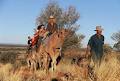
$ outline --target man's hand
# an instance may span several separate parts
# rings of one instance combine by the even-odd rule
[[[86,56],[87,58],[91,55],[90,50],[90,46],[88,44],[86,51]]]

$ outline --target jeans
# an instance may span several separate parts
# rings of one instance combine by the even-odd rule
[[[94,61],[94,66],[95,64],[98,68],[101,64],[101,60],[102,60],[103,53],[97,53],[93,51],[91,52],[93,63]]]

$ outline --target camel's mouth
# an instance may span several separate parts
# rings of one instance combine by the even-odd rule
[[[57,48],[55,49],[59,49],[61,48]]]

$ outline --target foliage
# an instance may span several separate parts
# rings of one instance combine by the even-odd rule
[[[112,47],[108,44],[104,44],[104,52],[107,53],[107,54],[112,52]]]
[[[69,35],[66,39],[63,46],[63,51],[67,49],[74,48],[74,49],[77,48],[77,49],[81,47],[82,45],[81,40],[82,42],[82,39],[86,36],[79,34],[81,35],[72,34],[74,35]]]
[[[0,56],[0,62],[3,63],[10,63],[14,64],[16,60],[17,54],[13,52],[4,52],[6,53],[1,53]]]
[[[47,25],[49,17],[49,16],[53,15],[56,19],[56,23],[57,23],[59,27],[64,27],[62,26],[66,27],[70,27],[74,24],[75,24],[77,20],[78,20],[80,16],[78,12],[77,12],[75,7],[71,6],[68,6],[70,7],[66,10],[64,10],[55,2],[51,2],[49,3],[48,3],[47,7],[43,10],[41,12],[38,18],[37,19],[37,24],[40,25],[38,24],[43,24]]]
[[[115,41],[117,42],[114,44],[114,48],[118,51],[120,51],[120,31],[119,31],[115,33],[114,32],[111,38]]]
[[[48,3],[47,7],[43,10],[41,12],[38,18],[37,19],[37,25],[44,24],[46,26],[47,26],[48,20],[50,15],[52,15],[56,18],[56,22],[59,28],[63,28],[70,29],[71,31],[71,32],[70,36],[68,36],[65,42],[63,48],[64,46],[64,49],[70,46],[76,46],[74,47],[78,46],[77,47],[81,45],[81,40],[85,37],[82,35],[77,35],[76,32],[79,28],[81,26],[75,22],[79,21],[78,20],[80,16],[80,15],[77,11],[75,7],[71,6],[69,6],[67,10],[62,9],[56,2],[52,2]]]

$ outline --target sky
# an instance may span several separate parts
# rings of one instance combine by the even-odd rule
[[[95,28],[97,25],[101,25],[103,29],[104,29],[103,34],[105,37],[105,43],[112,45],[115,43],[111,38],[111,35],[116,32],[120,30],[120,0],[56,0],[60,6],[61,7],[64,9],[66,9],[71,5],[75,7],[80,14],[80,18],[77,22],[79,25],[80,23],[80,28],[77,32],[78,34],[82,34],[86,36],[85,37],[83,41],[82,40],[83,46],[86,46],[89,39],[94,33],[95,35]],[[0,43],[20,44],[26,44],[27,42],[27,36],[33,34],[33,29],[36,28],[36,20],[39,15],[40,15],[41,11],[42,10],[46,7],[50,0],[0,0]],[[52,0],[53,1],[55,0]]]

